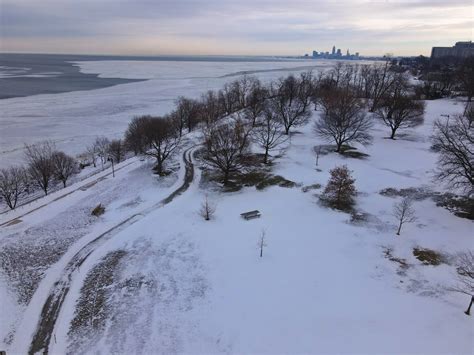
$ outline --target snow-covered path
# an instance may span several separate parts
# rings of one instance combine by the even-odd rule
[[[166,205],[171,202],[178,196],[187,190],[194,178],[194,166],[192,162],[192,155],[194,151],[194,146],[186,150],[182,156],[182,169],[184,173],[181,184],[171,192],[168,196],[152,206],[145,209],[138,213],[134,213],[96,237],[82,247],[70,260],[64,269],[61,273],[59,278],[55,280],[41,310],[39,317],[39,321],[34,333],[29,350],[29,353],[33,354],[39,352],[48,352],[48,347],[54,332],[55,324],[63,303],[68,294],[71,284],[76,272],[88,257],[93,253],[96,248],[105,243],[118,233],[142,218],[151,212]],[[38,302],[32,302],[33,306],[39,311],[36,307]],[[51,282],[48,278],[44,281]]]
[[[116,167],[114,171],[111,169],[95,172],[87,177],[82,179],[68,187],[54,192],[46,196],[41,195],[25,202],[17,206],[15,210],[7,210],[0,213],[0,215],[4,215],[7,220],[5,221],[0,221],[0,227],[12,225],[21,222],[21,218],[49,205],[78,191],[84,191],[113,174],[127,167],[135,167],[138,160],[135,156],[126,161],[124,161]]]

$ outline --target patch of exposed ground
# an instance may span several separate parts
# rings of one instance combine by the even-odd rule
[[[407,188],[403,189],[387,188],[380,191],[381,195],[389,197],[407,197],[416,200],[422,200],[430,198],[434,200],[437,206],[445,208],[458,217],[474,220],[474,199],[466,196],[462,196],[450,193],[442,193],[436,192],[424,187],[418,188]]]
[[[118,250],[109,253],[89,272],[80,291],[81,295],[76,306],[75,316],[71,323],[68,335],[74,340],[69,344],[69,353],[83,352],[86,344],[94,344],[102,336],[105,329],[105,323],[107,319],[107,315],[111,312],[109,300],[111,292],[110,288],[116,280],[118,271],[117,268],[121,260],[127,253],[123,250]]]
[[[147,238],[140,238],[127,248],[126,254],[122,254],[116,264],[116,254],[108,254],[87,276],[69,333],[69,353],[83,353],[93,348],[99,347],[105,349],[107,353],[132,353],[136,354],[163,353],[178,353],[182,347],[181,343],[186,331],[186,338],[194,328],[185,314],[193,309],[197,301],[202,300],[208,287],[194,244],[177,236],[156,246]],[[104,286],[100,286],[100,302],[95,301],[95,285],[101,277],[104,281]],[[91,321],[97,319],[97,324]]]
[[[222,184],[222,174],[215,170],[207,168],[202,169],[200,186],[207,189],[212,188],[219,188],[225,192],[235,192],[240,190],[245,187],[254,187],[259,191],[271,186],[278,186],[287,188],[291,188],[301,186],[295,182],[287,179],[279,175],[275,175],[271,173],[271,164],[267,165],[263,164],[262,165],[258,159],[250,170],[233,173],[229,179],[228,183],[224,186]]]
[[[80,208],[69,209],[49,220],[20,232],[12,234],[2,239],[0,243],[0,270],[4,275],[10,286],[16,292],[19,304],[27,304],[30,300],[45,272],[50,266],[58,261],[67,250],[71,244],[87,233],[88,227],[98,219],[90,214],[95,202],[86,203]]]
[[[348,145],[342,145],[341,149],[339,154],[344,157],[349,158],[361,159],[365,159],[369,157],[369,155],[365,153],[358,151],[355,147]],[[327,155],[331,153],[337,153],[335,152],[337,148],[335,145],[319,145],[312,148],[315,153],[315,157],[319,152],[319,156],[323,156]]]
[[[406,272],[409,268],[410,266],[405,259],[393,256],[393,249],[389,248],[385,248],[384,251],[384,257],[393,262],[397,264],[398,264],[397,274],[401,276],[406,276]]]
[[[380,191],[380,194],[387,197],[403,197],[410,198],[414,200],[424,200],[432,197],[436,194],[427,188],[420,187],[418,188],[406,188],[402,189],[390,188],[386,188]]]
[[[425,265],[428,265],[437,266],[443,263],[447,263],[447,257],[443,254],[437,251],[425,248],[418,248],[418,247],[413,249],[413,255],[420,261]]]

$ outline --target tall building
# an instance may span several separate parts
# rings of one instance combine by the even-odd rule
[[[474,56],[474,43],[471,41],[467,41],[463,42],[456,42],[453,47],[433,47],[431,53],[431,59],[441,58],[442,57],[446,57],[465,58],[470,56]]]
[[[333,46],[332,51],[332,55],[335,55],[336,53],[336,48],[337,47]]]
[[[337,49],[336,56],[341,57],[339,56],[343,56],[342,55],[341,49]]]
[[[347,49],[346,54],[347,57],[351,56],[350,55],[349,49]]]

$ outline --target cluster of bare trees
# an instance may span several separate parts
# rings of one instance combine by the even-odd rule
[[[107,161],[118,163],[122,161],[126,154],[126,148],[123,141],[119,139],[110,140],[104,137],[98,137],[91,146],[87,148],[86,152],[82,157],[81,165],[78,160],[62,151],[58,150],[53,142],[47,141],[36,143],[38,144],[25,145],[25,152],[26,166],[13,166],[6,168],[0,170],[0,196],[4,203],[11,209],[15,209],[20,199],[32,193],[37,189],[42,190],[46,196],[50,191],[53,184],[60,183],[65,188],[68,182],[73,175],[79,172],[81,166],[90,164],[96,167],[99,161],[103,169]]]
[[[202,130],[205,150],[204,159],[208,164],[222,173],[224,184],[228,182],[231,175],[241,169],[245,163],[250,144],[254,143],[262,149],[264,163],[268,163],[271,152],[284,143],[292,128],[306,123],[310,116],[310,107],[315,90],[315,79],[310,72],[297,76],[291,75],[266,85],[254,77],[246,76],[226,84],[220,91],[208,91],[198,99],[192,99],[181,97],[176,100],[174,109],[167,115],[158,117],[150,116],[136,117],[131,121],[125,134],[124,143],[125,148],[137,154],[149,155],[156,158],[156,171],[163,174],[164,163],[180,145],[181,138],[186,129],[189,132],[200,126]],[[90,148],[92,155],[101,157],[99,144]]]
[[[370,143],[372,139],[370,132],[372,125],[371,117],[367,115],[366,110],[374,113],[374,117],[391,129],[390,138],[394,139],[398,129],[413,127],[423,123],[424,103],[416,99],[409,84],[406,74],[395,70],[388,61],[386,63],[361,66],[357,66],[339,63],[335,68],[325,74],[320,75],[315,86],[316,90],[313,94],[313,102],[323,110],[319,120],[315,123],[314,130],[317,135],[325,140],[334,142],[336,146],[336,152],[340,152],[343,146],[355,142],[365,145]]]
[[[51,142],[46,141],[36,144],[25,146],[26,166],[14,166],[0,170],[0,195],[5,204],[11,209],[15,209],[20,199],[34,191],[35,187],[40,189],[47,195],[52,184],[56,182],[61,182],[65,188],[69,178],[79,170],[75,159],[61,151],[56,150],[55,145]]]
[[[444,119],[440,119],[435,122],[435,132],[433,136],[433,147],[439,152],[438,163],[438,168],[436,172],[436,177],[441,180],[449,184],[452,188],[464,190],[468,195],[474,194],[474,127],[471,126],[471,121],[467,115],[455,115]]]
[[[327,141],[334,141],[338,153],[351,143],[370,144],[372,140],[370,133],[372,125],[372,116],[367,114],[366,110],[374,112],[374,116],[390,128],[390,137],[394,138],[399,129],[415,126],[423,122],[424,104],[414,99],[405,75],[393,69],[389,62],[358,66],[338,64],[331,70],[316,77],[310,72],[285,77],[265,85],[256,78],[247,76],[226,84],[221,90],[205,92],[199,99],[178,98],[171,113],[163,117],[142,116],[132,120],[125,135],[125,144],[128,150],[157,157],[156,170],[162,174],[164,161],[178,148],[184,130],[192,131],[198,124],[203,130],[205,151],[204,158],[212,167],[220,171],[225,185],[232,174],[242,169],[245,164],[249,146],[253,143],[262,149],[263,163],[268,163],[271,152],[283,144],[293,128],[308,122],[312,106],[320,107],[322,112],[314,127],[316,134]]]
[[[261,148],[263,153],[263,163],[267,164],[271,153],[286,141],[291,129],[307,122],[310,116],[312,98],[314,94],[316,80],[309,71],[298,76],[292,75],[280,79],[265,86],[256,78],[247,77],[226,86],[217,96],[222,103],[223,120],[211,122],[207,121],[203,130],[205,149],[204,160],[222,173],[224,184],[227,184],[232,174],[245,168],[247,153],[251,142]]]

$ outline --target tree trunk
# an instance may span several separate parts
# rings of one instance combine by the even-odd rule
[[[400,221],[398,229],[396,234],[399,235],[400,235],[401,230],[403,222],[401,221]]]
[[[66,188],[66,180],[61,181],[63,182],[63,188]]]
[[[157,158],[157,163],[156,170],[159,175],[161,175],[163,172],[163,163],[161,159]]]
[[[470,303],[467,310],[464,312],[466,315],[470,315],[470,313],[471,307],[474,302],[474,296],[472,296],[471,299]]]
[[[226,185],[228,184],[229,176],[229,172],[230,171],[226,170],[224,172],[224,177],[223,184]]]
[[[390,139],[395,139],[394,136],[395,138],[396,128],[391,128],[391,134]]]
[[[265,150],[264,160],[264,164],[267,164],[268,162],[268,147],[266,147]]]
[[[336,151],[334,152],[340,153],[342,145],[342,140],[341,142],[337,142],[336,145]]]

